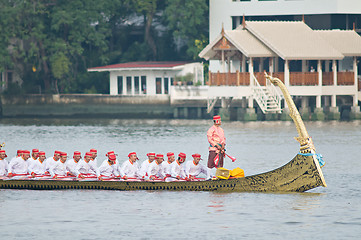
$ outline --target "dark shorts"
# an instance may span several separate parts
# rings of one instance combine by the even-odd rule
[[[217,153],[214,151],[209,151],[208,163],[207,166],[208,168],[212,168],[216,167],[214,163],[214,158],[216,157]],[[217,167],[223,167],[223,154],[220,154],[219,157],[219,162]]]

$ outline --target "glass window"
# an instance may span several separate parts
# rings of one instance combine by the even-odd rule
[[[118,83],[118,94],[123,94],[123,76],[119,76],[117,77]]]
[[[146,76],[141,76],[141,90],[143,94],[146,94],[146,90],[147,88],[146,83],[147,85],[146,80]]]
[[[156,78],[156,94],[161,94],[161,78]]]
[[[130,95],[131,93],[131,87],[132,89],[131,84],[132,77],[131,76],[127,76],[126,78],[127,84],[127,94]]]
[[[139,94],[139,76],[135,76],[134,79],[135,94]]]
[[[169,94],[169,78],[164,78],[164,94]]]
[[[174,85],[174,78],[171,78],[171,85]]]

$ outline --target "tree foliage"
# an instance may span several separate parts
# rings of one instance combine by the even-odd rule
[[[200,50],[207,41],[208,31],[208,6],[206,0],[104,0],[100,1],[94,0],[0,0],[0,9],[0,72],[8,70],[16,72],[23,81],[22,86],[26,92],[39,92],[39,88],[49,92],[101,92],[106,93],[108,89],[107,75],[103,73],[88,73],[86,68],[129,61],[172,60],[195,60]]]

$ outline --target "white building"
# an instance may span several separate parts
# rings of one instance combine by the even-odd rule
[[[177,77],[183,77],[191,74],[192,84],[204,84],[203,71],[203,63],[171,62],[130,62],[128,63],[124,63],[98,67],[90,68],[87,70],[90,72],[103,72],[105,71],[110,73],[110,95],[167,95],[171,94],[171,87],[174,83]]]

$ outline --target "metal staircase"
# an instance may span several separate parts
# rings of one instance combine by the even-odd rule
[[[252,73],[252,77],[253,85],[252,90],[253,96],[260,108],[264,114],[271,113],[279,113],[282,111],[281,107],[281,103],[282,97],[278,92],[273,84],[267,79],[266,82],[266,86],[261,86],[255,76]]]

